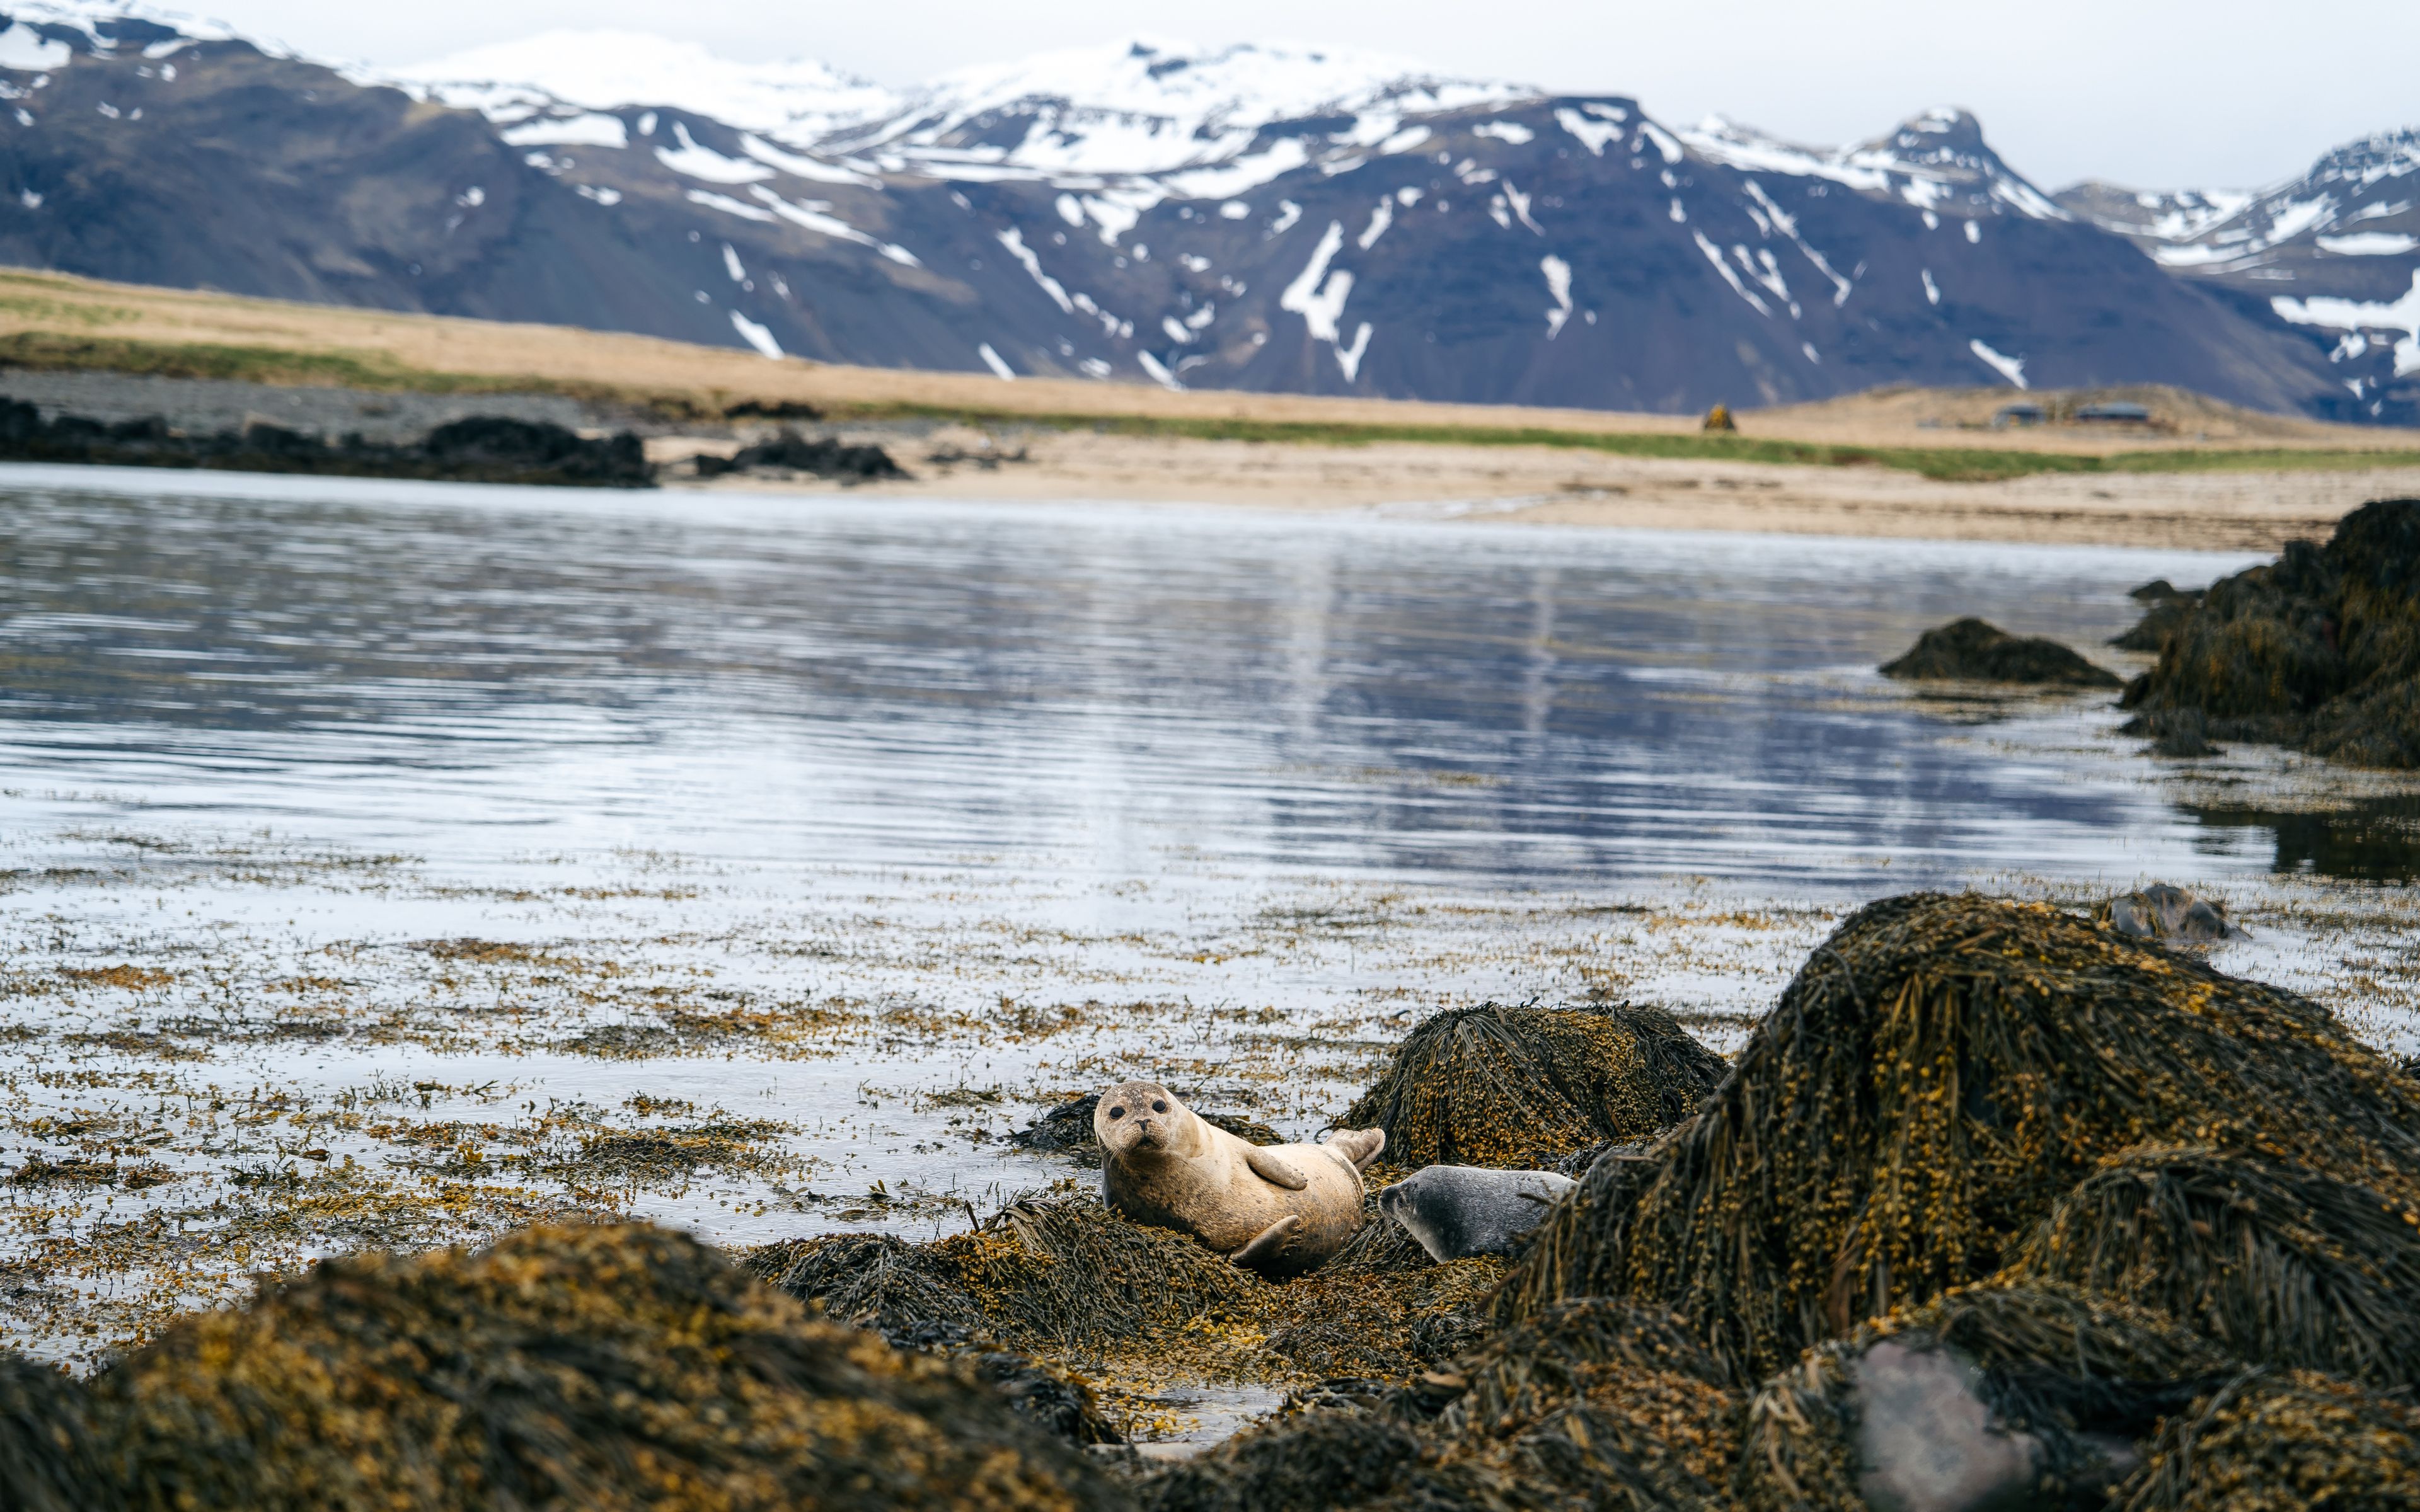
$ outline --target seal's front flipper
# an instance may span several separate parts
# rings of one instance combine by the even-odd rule
[[[1300,1215],[1288,1215],[1272,1225],[1230,1257],[1231,1265],[1249,1268],[1274,1259],[1285,1250],[1295,1236],[1305,1225]]]
[[[1386,1136],[1383,1129],[1337,1131],[1326,1141],[1326,1147],[1344,1156],[1357,1169],[1366,1170],[1385,1148]]]
[[[1244,1151],[1246,1163],[1254,1173],[1269,1182],[1290,1191],[1302,1191],[1309,1185],[1308,1177],[1291,1162],[1268,1152],[1264,1148],[1247,1145]]]

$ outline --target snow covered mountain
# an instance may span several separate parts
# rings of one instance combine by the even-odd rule
[[[2089,208],[2055,201],[2001,161],[1963,112],[1930,111],[1874,141],[1840,150],[1804,148],[1721,120],[1675,131],[1626,96],[1560,97],[1518,85],[1446,77],[1404,60],[1301,47],[1193,48],[1156,39],[1050,54],[895,92],[811,63],[734,63],[680,43],[612,33],[559,33],[396,73],[333,68],[200,23],[93,0],[0,0],[0,258],[109,277],[359,304],[622,329],[822,360],[1232,388],[1684,410],[1822,397],[1885,383],[2180,383],[2265,409],[2352,418],[2377,400],[2351,392],[2309,327],[2209,278],[2179,276]]]
[[[2137,193],[2099,184],[2083,185],[2059,196],[2071,210],[2142,246],[2164,267],[2188,280],[2223,291],[2243,307],[2307,332],[2326,349],[2327,359],[2365,417],[2408,424],[2420,424],[2420,128],[2346,144],[2322,157],[2305,176],[2260,192]]]

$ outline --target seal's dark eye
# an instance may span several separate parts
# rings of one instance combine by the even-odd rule
[[[1168,1105],[1164,1101],[1155,1100],[1153,1106],[1154,1111],[1163,1113],[1168,1112]]]
[[[1125,1110],[1122,1107],[1114,1107],[1109,1112],[1109,1117],[1112,1120],[1124,1118]]]

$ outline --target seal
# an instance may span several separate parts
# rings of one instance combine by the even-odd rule
[[[1094,1131],[1105,1151],[1103,1196],[1109,1208],[1139,1222],[1190,1234],[1237,1265],[1269,1276],[1302,1275],[1330,1258],[1361,1227],[1363,1202],[1362,1170],[1382,1151],[1386,1137],[1381,1130],[1339,1131],[1325,1143],[1258,1147],[1203,1121],[1163,1086],[1136,1081],[1105,1090],[1094,1110]]]
[[[2242,937],[2244,932],[2227,921],[2218,904],[2169,885],[2157,882],[2138,891],[2113,898],[2095,910],[2096,920],[2122,934],[2182,944],[2204,944]]]
[[[1511,1255],[1518,1241],[1537,1227],[1554,1202],[1576,1184],[1572,1179],[1549,1171],[1492,1169],[1459,1165],[1430,1165],[1378,1193],[1379,1210],[1403,1227],[1438,1262],[1483,1255]]]

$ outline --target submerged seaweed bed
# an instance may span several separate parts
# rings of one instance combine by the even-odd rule
[[[1206,1109],[1242,1115],[1295,1138],[1335,1119],[1379,1074],[1409,1028],[1436,1009],[1489,1001],[1655,1003],[1712,1048],[1729,1052],[1843,909],[1825,903],[1748,906],[1712,888],[1633,898],[1472,897],[1449,890],[1341,886],[1278,894],[1222,918],[1197,897],[1169,923],[1078,933],[1030,918],[1069,903],[971,876],[828,879],[817,905],[776,903],[668,856],[630,857],[621,881],[465,895],[409,858],[200,850],[125,833],[80,841],[107,861],[65,874],[17,872],[0,901],[10,929],[0,1198],[11,1344],[41,1357],[86,1364],[153,1335],[176,1315],[249,1295],[252,1276],[360,1249],[427,1249],[562,1215],[667,1220],[735,1251],[835,1231],[885,1232],[922,1242],[968,1232],[1023,1195],[1089,1192],[1095,1180],[1080,1160],[1016,1148],[1008,1137],[1074,1094],[1138,1073],[1165,1078]],[[2217,948],[2219,962],[2312,992],[2380,1045],[2409,1045],[2420,990],[2414,900],[2402,889],[2281,878],[2226,889],[2251,939]],[[1228,1340],[1202,1349],[1175,1381],[1095,1360],[1101,1385],[1129,1431],[1186,1441],[1215,1421],[1357,1369],[1333,1358],[1295,1358]],[[284,919],[333,908],[402,918],[453,915],[469,904],[517,937],[296,942]],[[2035,882],[2030,890],[2083,904],[2087,889]]]

